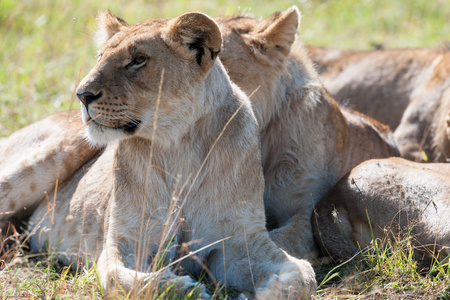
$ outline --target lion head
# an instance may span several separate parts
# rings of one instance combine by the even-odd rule
[[[100,28],[98,38],[100,46],[96,65],[77,87],[77,95],[82,103],[82,120],[88,124],[87,139],[94,144],[102,144],[131,137],[144,137],[148,138],[152,136],[158,106],[162,116],[158,121],[158,135],[164,135],[169,138],[181,132],[174,127],[182,127],[183,119],[196,114],[188,113],[196,108],[192,101],[201,90],[201,79],[206,77],[213,64],[222,44],[221,34],[218,26],[212,19],[201,13],[188,13],[171,20],[159,19],[147,20],[131,26],[108,11],[99,16]],[[154,141],[159,140],[156,135]]]
[[[290,61],[294,56],[303,55],[302,51],[292,52],[292,48],[301,47],[300,43],[295,43],[298,28],[300,21],[300,11],[294,6],[285,11],[277,12],[262,20],[256,19],[250,16],[240,15],[229,17],[219,17],[214,19],[219,23],[223,37],[223,46],[220,57],[232,81],[249,95],[253,95],[251,100],[255,108],[255,114],[261,127],[264,128],[280,110],[286,96],[286,85],[290,85],[294,78],[300,79],[292,89],[300,88],[307,83],[315,81],[316,73],[310,61],[305,57],[301,57],[302,65],[299,70],[290,70]]]

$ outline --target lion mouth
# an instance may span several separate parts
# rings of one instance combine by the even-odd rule
[[[124,125],[119,127],[116,127],[116,129],[122,130],[128,133],[132,133],[136,131],[137,128],[141,122],[140,120],[133,120]]]
[[[129,122],[122,126],[114,127],[107,126],[103,124],[101,124],[95,120],[97,118],[92,118],[89,116],[87,121],[86,124],[88,125],[91,123],[96,123],[94,124],[101,127],[105,127],[118,130],[124,131],[131,134],[134,133],[140,124],[142,122],[139,120],[133,120]]]

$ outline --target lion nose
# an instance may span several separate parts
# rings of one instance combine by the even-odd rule
[[[101,92],[96,95],[90,92],[80,92],[82,93],[77,93],[77,96],[80,100],[85,106],[86,107],[88,107],[89,104],[98,99],[102,96],[102,92]]]

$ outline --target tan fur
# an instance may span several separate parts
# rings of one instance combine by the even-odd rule
[[[341,110],[334,100],[322,86],[302,45],[294,41],[300,16],[296,9],[292,8],[261,21],[244,16],[217,18],[224,35],[224,47],[220,56],[232,80],[248,94],[256,92],[251,98],[254,110],[261,128],[262,142],[262,161],[266,185],[264,200],[271,238],[281,247],[296,257],[315,259],[317,252],[312,233],[310,219],[314,206],[339,179],[360,162],[372,158],[399,155],[391,132],[387,127],[361,114],[348,110]]]
[[[69,111],[56,114],[30,125],[14,133],[8,138],[3,141],[0,150],[0,224],[16,219],[20,222],[15,225],[21,225],[20,223],[23,219],[32,214],[37,202],[41,201],[46,195],[50,196],[56,185],[70,178],[74,172],[85,164],[85,163],[100,150],[88,146],[82,134],[85,127],[81,121],[81,116],[79,112]]]
[[[398,154],[390,132],[387,127],[361,114],[348,110],[342,110],[320,83],[309,59],[301,44],[295,41],[300,15],[295,7],[286,11],[274,14],[265,20],[259,21],[246,16],[226,17],[217,18],[224,35],[224,46],[220,56],[232,79],[249,94],[256,92],[251,98],[262,136],[262,161],[266,184],[265,197],[265,205],[270,236],[284,249],[296,257],[312,259],[316,257],[317,253],[312,234],[310,218],[314,206],[331,187],[354,166],[365,160],[376,157],[386,157]],[[113,23],[113,32],[126,25],[123,21],[100,20],[101,24]],[[175,90],[185,94],[174,81],[167,86],[175,86]],[[172,136],[167,132],[159,131],[168,141]],[[201,118],[198,123],[207,129],[209,125]],[[160,106],[174,107],[162,102]],[[195,78],[196,74],[189,74],[188,78]],[[93,216],[93,223],[100,221]],[[197,59],[192,54],[189,59]],[[199,138],[204,138],[204,134],[199,134]]]
[[[423,164],[412,162],[399,158],[372,160],[363,163],[356,167],[331,190],[319,203],[313,216],[312,221],[316,240],[326,254],[335,259],[348,259],[360,250],[358,249],[368,247],[373,239],[380,239],[385,242],[387,238],[394,237],[401,240],[409,236],[418,256],[432,257],[439,254],[439,260],[444,260],[450,253],[450,226],[448,221],[450,217],[450,164]]]
[[[308,46],[307,49],[309,54],[317,67],[320,77],[326,88],[330,90],[335,99],[344,106],[363,113],[390,126],[393,131],[399,125],[404,112],[413,99],[417,96],[432,72],[435,65],[448,50],[447,47],[409,49],[365,50],[343,50]]]
[[[398,143],[402,156],[408,159],[417,161],[440,162],[448,162],[450,152],[448,138],[446,132],[447,127],[445,119],[449,111],[450,95],[449,71],[450,54],[448,46],[432,48],[375,50],[371,51],[329,49],[319,47],[307,46],[308,50],[318,68],[321,78],[326,86],[341,104],[347,107],[360,111],[388,125],[395,130],[395,137]]]
[[[128,291],[146,282],[161,282],[162,286],[173,285],[181,294],[191,290],[197,283],[188,276],[174,275],[169,267],[161,272],[151,268],[153,259],[165,249],[165,261],[172,261],[187,253],[180,250],[194,251],[199,260],[184,258],[180,264],[189,274],[198,275],[204,267],[209,270],[217,282],[262,295],[273,293],[283,297],[309,298],[315,291],[316,284],[311,264],[287,255],[271,241],[265,228],[263,198],[264,187],[257,125],[247,97],[230,81],[220,61],[215,59],[222,42],[220,30],[213,20],[201,13],[188,13],[171,20],[149,20],[130,26],[106,11],[100,19],[105,44],[100,48],[98,63],[79,85],[77,93],[82,103],[83,120],[87,123],[87,138],[93,144],[108,144],[102,154],[95,157],[57,189],[54,211],[49,212],[46,201],[42,201],[30,220],[31,246],[36,251],[43,251],[46,241],[65,263],[69,263],[81,255],[88,260],[98,258],[98,271],[103,288],[109,291],[118,283]],[[201,297],[209,296],[204,287],[200,286]]]
[[[435,66],[431,75],[420,91],[418,95],[410,104],[406,110],[399,126],[395,132],[395,138],[397,139],[402,156],[408,159],[417,161],[440,162],[450,162],[450,150],[449,125],[448,121],[450,112],[450,51],[443,55]]]

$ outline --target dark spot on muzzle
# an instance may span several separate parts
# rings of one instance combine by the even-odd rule
[[[134,133],[141,122],[140,120],[134,120],[122,126],[117,128],[131,134]]]

